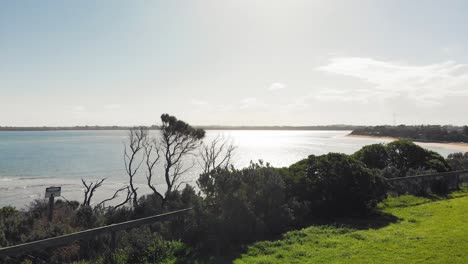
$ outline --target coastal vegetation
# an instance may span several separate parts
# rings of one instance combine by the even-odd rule
[[[466,222],[468,202],[468,191],[465,187],[463,192],[454,193],[449,199],[436,197],[425,198],[410,196],[403,196],[395,198],[389,198],[379,205],[381,212],[394,216],[399,220],[380,228],[361,228],[348,224],[335,223],[331,222],[325,225],[316,225],[303,229],[286,233],[278,240],[262,241],[249,246],[247,251],[238,259],[233,262],[237,264],[248,263],[408,263],[466,263],[468,256],[466,250],[468,243],[466,236],[468,229]],[[367,220],[372,223],[372,219]]]
[[[457,222],[467,199],[447,201],[454,211],[438,204],[416,207],[415,215],[403,207],[407,204],[423,203],[448,195],[449,188],[440,188],[441,182],[426,193],[416,192],[411,194],[423,195],[427,198],[408,196],[396,198],[388,197],[388,180],[407,176],[464,169],[468,163],[468,154],[453,154],[446,159],[434,152],[426,150],[407,140],[400,140],[387,144],[378,144],[367,146],[351,155],[336,153],[310,156],[288,167],[276,168],[264,161],[252,162],[246,168],[234,168],[230,162],[234,148],[227,139],[217,138],[211,142],[203,142],[205,131],[164,113],[161,117],[160,139],[151,138],[146,128],[130,128],[125,151],[125,166],[129,184],[116,191],[106,202],[118,197],[119,192],[126,193],[124,202],[114,206],[92,201],[93,194],[106,181],[84,182],[84,202],[56,200],[55,216],[51,224],[47,220],[47,204],[39,199],[22,211],[8,206],[0,209],[0,246],[8,246],[181,209],[193,208],[189,214],[169,222],[159,223],[119,233],[117,250],[111,253],[109,237],[104,236],[41,253],[48,263],[210,263],[231,262],[245,252],[238,263],[254,262],[263,263],[301,260],[307,257],[325,260],[334,255],[355,260],[369,247],[369,257],[376,253],[375,245],[387,246],[396,254],[404,249],[398,240],[389,240],[391,235],[408,232],[416,237],[428,237],[431,246],[420,249],[429,250],[438,245],[437,238],[430,235],[438,228],[443,232],[452,224],[457,224],[457,240],[467,227]],[[196,157],[203,170],[196,183],[188,184],[182,176],[194,166],[184,157]],[[152,193],[143,195],[133,183],[137,170],[143,170]],[[424,217],[425,213],[434,215],[437,224],[429,228]],[[156,177],[163,179],[166,189],[160,190],[153,184]],[[158,164],[163,167],[163,174],[157,176],[153,169]],[[4,259],[3,263],[16,263],[18,259]],[[441,239],[440,247],[446,251],[446,241]],[[34,258],[24,257],[25,263],[35,262]],[[455,219],[443,219],[444,215],[454,214]],[[466,190],[453,195],[464,196]],[[362,241],[351,247],[355,241]],[[255,242],[267,240],[274,242]]]
[[[401,125],[397,126],[370,126],[357,128],[352,131],[351,135],[360,135],[369,136],[388,137],[399,138],[422,142],[461,142],[468,143],[468,126],[451,126],[429,125],[412,126]]]
[[[419,146],[408,140],[400,139],[387,144],[374,144],[365,146],[352,155],[355,159],[362,161],[368,168],[381,170],[382,175],[387,178],[410,176],[421,174],[425,174],[433,172],[446,172],[451,170],[447,160],[437,153],[433,151],[427,150]],[[448,159],[451,160],[452,156]]]

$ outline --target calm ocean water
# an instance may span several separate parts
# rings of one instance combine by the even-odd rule
[[[0,132],[0,206],[11,205],[19,207],[23,207],[35,199],[43,199],[45,188],[49,186],[62,186],[62,194],[67,200],[75,199],[82,200],[81,178],[92,180],[103,178],[108,178],[103,186],[95,195],[95,201],[111,196],[116,189],[126,184],[126,179],[123,160],[123,152],[127,131],[48,131],[46,132]],[[330,152],[352,153],[364,146],[369,144],[389,141],[384,139],[372,139],[345,137],[351,131],[221,131],[209,130],[207,134],[207,141],[220,134],[231,138],[237,147],[234,159],[235,166],[240,167],[248,165],[251,160],[255,161],[261,159],[275,166],[287,166],[312,154],[322,154]],[[135,178],[142,193],[150,191],[145,184],[145,177],[142,173]],[[445,156],[457,150],[447,147],[427,147]],[[196,166],[184,179],[194,182],[198,174]]]

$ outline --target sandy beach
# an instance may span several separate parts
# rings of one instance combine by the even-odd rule
[[[468,152],[468,143],[456,143],[458,142],[450,143],[426,142],[423,142],[413,141],[417,144],[423,147],[437,147],[444,148],[455,149],[461,152]],[[358,135],[354,135],[348,134],[350,135],[346,135],[346,137],[358,138],[367,139],[380,139],[384,141],[390,142],[396,140],[398,140],[398,138],[390,137],[380,137],[374,136]]]

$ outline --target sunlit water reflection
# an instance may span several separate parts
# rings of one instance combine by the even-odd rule
[[[112,195],[113,191],[126,184],[126,179],[123,160],[123,148],[127,132],[123,131],[50,131],[46,132],[0,132],[0,206],[12,205],[21,207],[38,198],[43,198],[45,187],[53,185],[62,186],[62,195],[68,199],[82,199],[80,178],[90,179],[108,178],[102,188],[96,193],[95,201]],[[237,147],[233,161],[236,167],[243,167],[248,165],[250,161],[256,161],[260,159],[274,166],[287,166],[306,157],[311,154],[322,154],[330,152],[352,153],[364,146],[369,144],[390,141],[386,139],[374,139],[346,137],[351,131],[273,131],[209,130],[205,140],[209,141],[219,135],[230,138]],[[142,193],[148,192],[144,172],[136,176],[136,182]],[[427,147],[445,156],[458,150],[448,147],[433,147]],[[196,165],[184,178],[188,181],[195,182],[199,171]],[[161,166],[158,166],[157,175],[161,175]],[[197,161],[187,160],[187,164]],[[151,132],[156,135],[156,130]]]

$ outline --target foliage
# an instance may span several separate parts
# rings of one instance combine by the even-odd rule
[[[434,202],[427,198],[420,198],[412,196],[403,196],[386,200],[387,206],[380,206],[385,213],[394,215],[401,220],[397,223],[388,225],[379,229],[353,229],[329,226],[314,226],[298,231],[292,231],[285,234],[281,240],[258,242],[248,248],[247,252],[233,262],[237,264],[248,263],[387,263],[465,263],[468,259],[466,234],[468,233],[468,225],[466,221],[466,208],[468,204],[467,192],[464,191],[465,197]]]
[[[188,184],[181,190],[174,184],[184,172],[183,163],[172,163],[181,161],[183,156],[195,153],[195,148],[200,146],[205,131],[194,128],[170,115],[163,115],[162,133],[166,135],[166,148],[158,149],[160,145],[151,145],[153,151],[162,151],[166,163],[165,167],[169,180],[167,192],[138,196],[138,200],[133,200],[132,206],[106,207],[100,203],[93,208],[84,203],[57,201],[55,205],[54,222],[47,223],[47,202],[37,201],[26,210],[5,207],[0,209],[0,247],[59,235],[99,226],[121,222],[185,208],[194,208],[187,215],[137,229],[120,233],[118,249],[111,257],[109,253],[109,238],[105,236],[98,237],[84,244],[75,244],[47,253],[50,264],[88,259],[98,263],[163,263],[186,262],[190,259],[236,252],[248,243],[264,239],[271,239],[292,228],[303,227],[314,221],[329,221],[337,216],[358,216],[362,219],[375,212],[377,203],[386,198],[387,186],[383,177],[390,178],[449,170],[449,165],[440,155],[422,148],[406,140],[398,140],[391,143],[366,146],[352,155],[334,153],[318,156],[312,155],[286,168],[273,168],[267,163],[251,163],[248,167],[240,169],[229,166],[230,154],[234,148],[219,140],[202,147],[202,166],[208,164],[198,179],[198,191]],[[335,237],[353,231],[328,227],[316,227],[317,239],[327,236]],[[431,186],[433,193],[445,194],[448,189],[445,181],[432,181]],[[467,155],[455,154],[448,158],[451,167],[463,166]],[[263,251],[272,245],[259,243],[249,250],[249,255],[267,254]],[[292,244],[301,242],[308,234],[293,232],[285,238]],[[138,145],[147,153],[148,140],[145,136]],[[391,210],[396,202],[390,198],[387,207],[380,206],[380,210]],[[125,186],[120,190],[127,190],[127,197],[137,198],[130,187]],[[229,153],[226,159],[218,154],[223,152],[218,146],[226,146],[224,152]],[[289,253],[282,252],[276,257],[282,261]],[[150,156],[152,162],[158,162],[159,152],[157,158]],[[148,183],[151,187],[151,177],[147,174]],[[138,164],[135,160],[131,175]],[[409,200],[400,202],[410,204]]]
[[[390,166],[386,167],[380,171],[380,175],[386,179],[390,179],[400,177],[402,174],[400,170],[393,166]]]
[[[96,226],[97,218],[93,211],[93,209],[89,206],[81,206],[76,212],[74,219],[75,224],[86,229],[88,229]]]
[[[438,154],[432,151],[426,150],[410,141],[406,140],[397,140],[387,144],[387,148],[389,155],[389,165],[398,168],[400,172],[405,173],[411,169],[416,169],[423,168],[427,170],[432,169],[441,172],[448,171],[449,167],[446,161]],[[405,176],[404,173],[400,176]]]
[[[385,126],[363,127],[353,130],[352,134],[357,135],[363,135],[387,137],[402,138],[416,141],[455,142],[468,142],[468,130],[467,126],[462,127],[450,126],[431,125],[411,126],[400,125],[398,126]]]
[[[463,153],[459,152],[461,153],[457,153],[449,154],[447,158],[447,161],[452,170],[468,170],[468,152]]]
[[[450,170],[450,166],[444,158],[434,151],[427,150],[419,146],[408,140],[400,139],[387,144],[376,144],[365,146],[351,156],[365,163],[369,168],[373,168],[381,170],[381,175],[387,178],[402,177],[412,175],[416,175],[415,172],[427,172],[431,171],[440,172],[445,172]]]
[[[161,138],[161,149],[164,160],[164,177],[167,189],[166,192],[166,196],[163,200],[166,201],[167,195],[173,191],[178,189],[179,185],[175,184],[180,183],[181,177],[187,170],[184,165],[183,158],[189,155],[199,147],[203,138],[205,137],[205,131],[202,129],[193,127],[181,120],[179,120],[175,117],[164,113],[161,117],[162,122],[160,128]]]
[[[363,162],[367,167],[372,168],[379,169],[383,169],[389,165],[389,154],[387,148],[384,144],[373,144],[365,146],[358,151],[353,154],[353,157]]]
[[[288,223],[289,212],[286,206],[285,185],[283,180],[278,172],[267,164],[266,166],[261,163],[251,163],[249,167],[239,170],[232,168],[219,168],[201,175],[198,184],[205,193],[205,197],[203,207],[196,210],[200,221],[200,230],[205,241],[204,248],[212,248],[220,250],[258,239],[265,238],[284,231]]]
[[[190,252],[186,245],[179,241],[168,241],[164,239],[158,234],[153,232],[147,227],[143,227],[135,232],[126,232],[122,235],[119,243],[123,246],[112,256],[114,262],[119,263],[172,263],[178,258],[185,258]]]
[[[375,172],[369,169],[361,162],[344,154],[330,153],[322,156],[309,156],[309,164],[305,176],[305,182],[309,195],[308,199],[311,203],[313,213],[317,214],[332,215],[340,215],[352,213],[364,213],[375,206],[378,202],[385,198],[386,192],[385,183],[383,179],[377,176]]]

